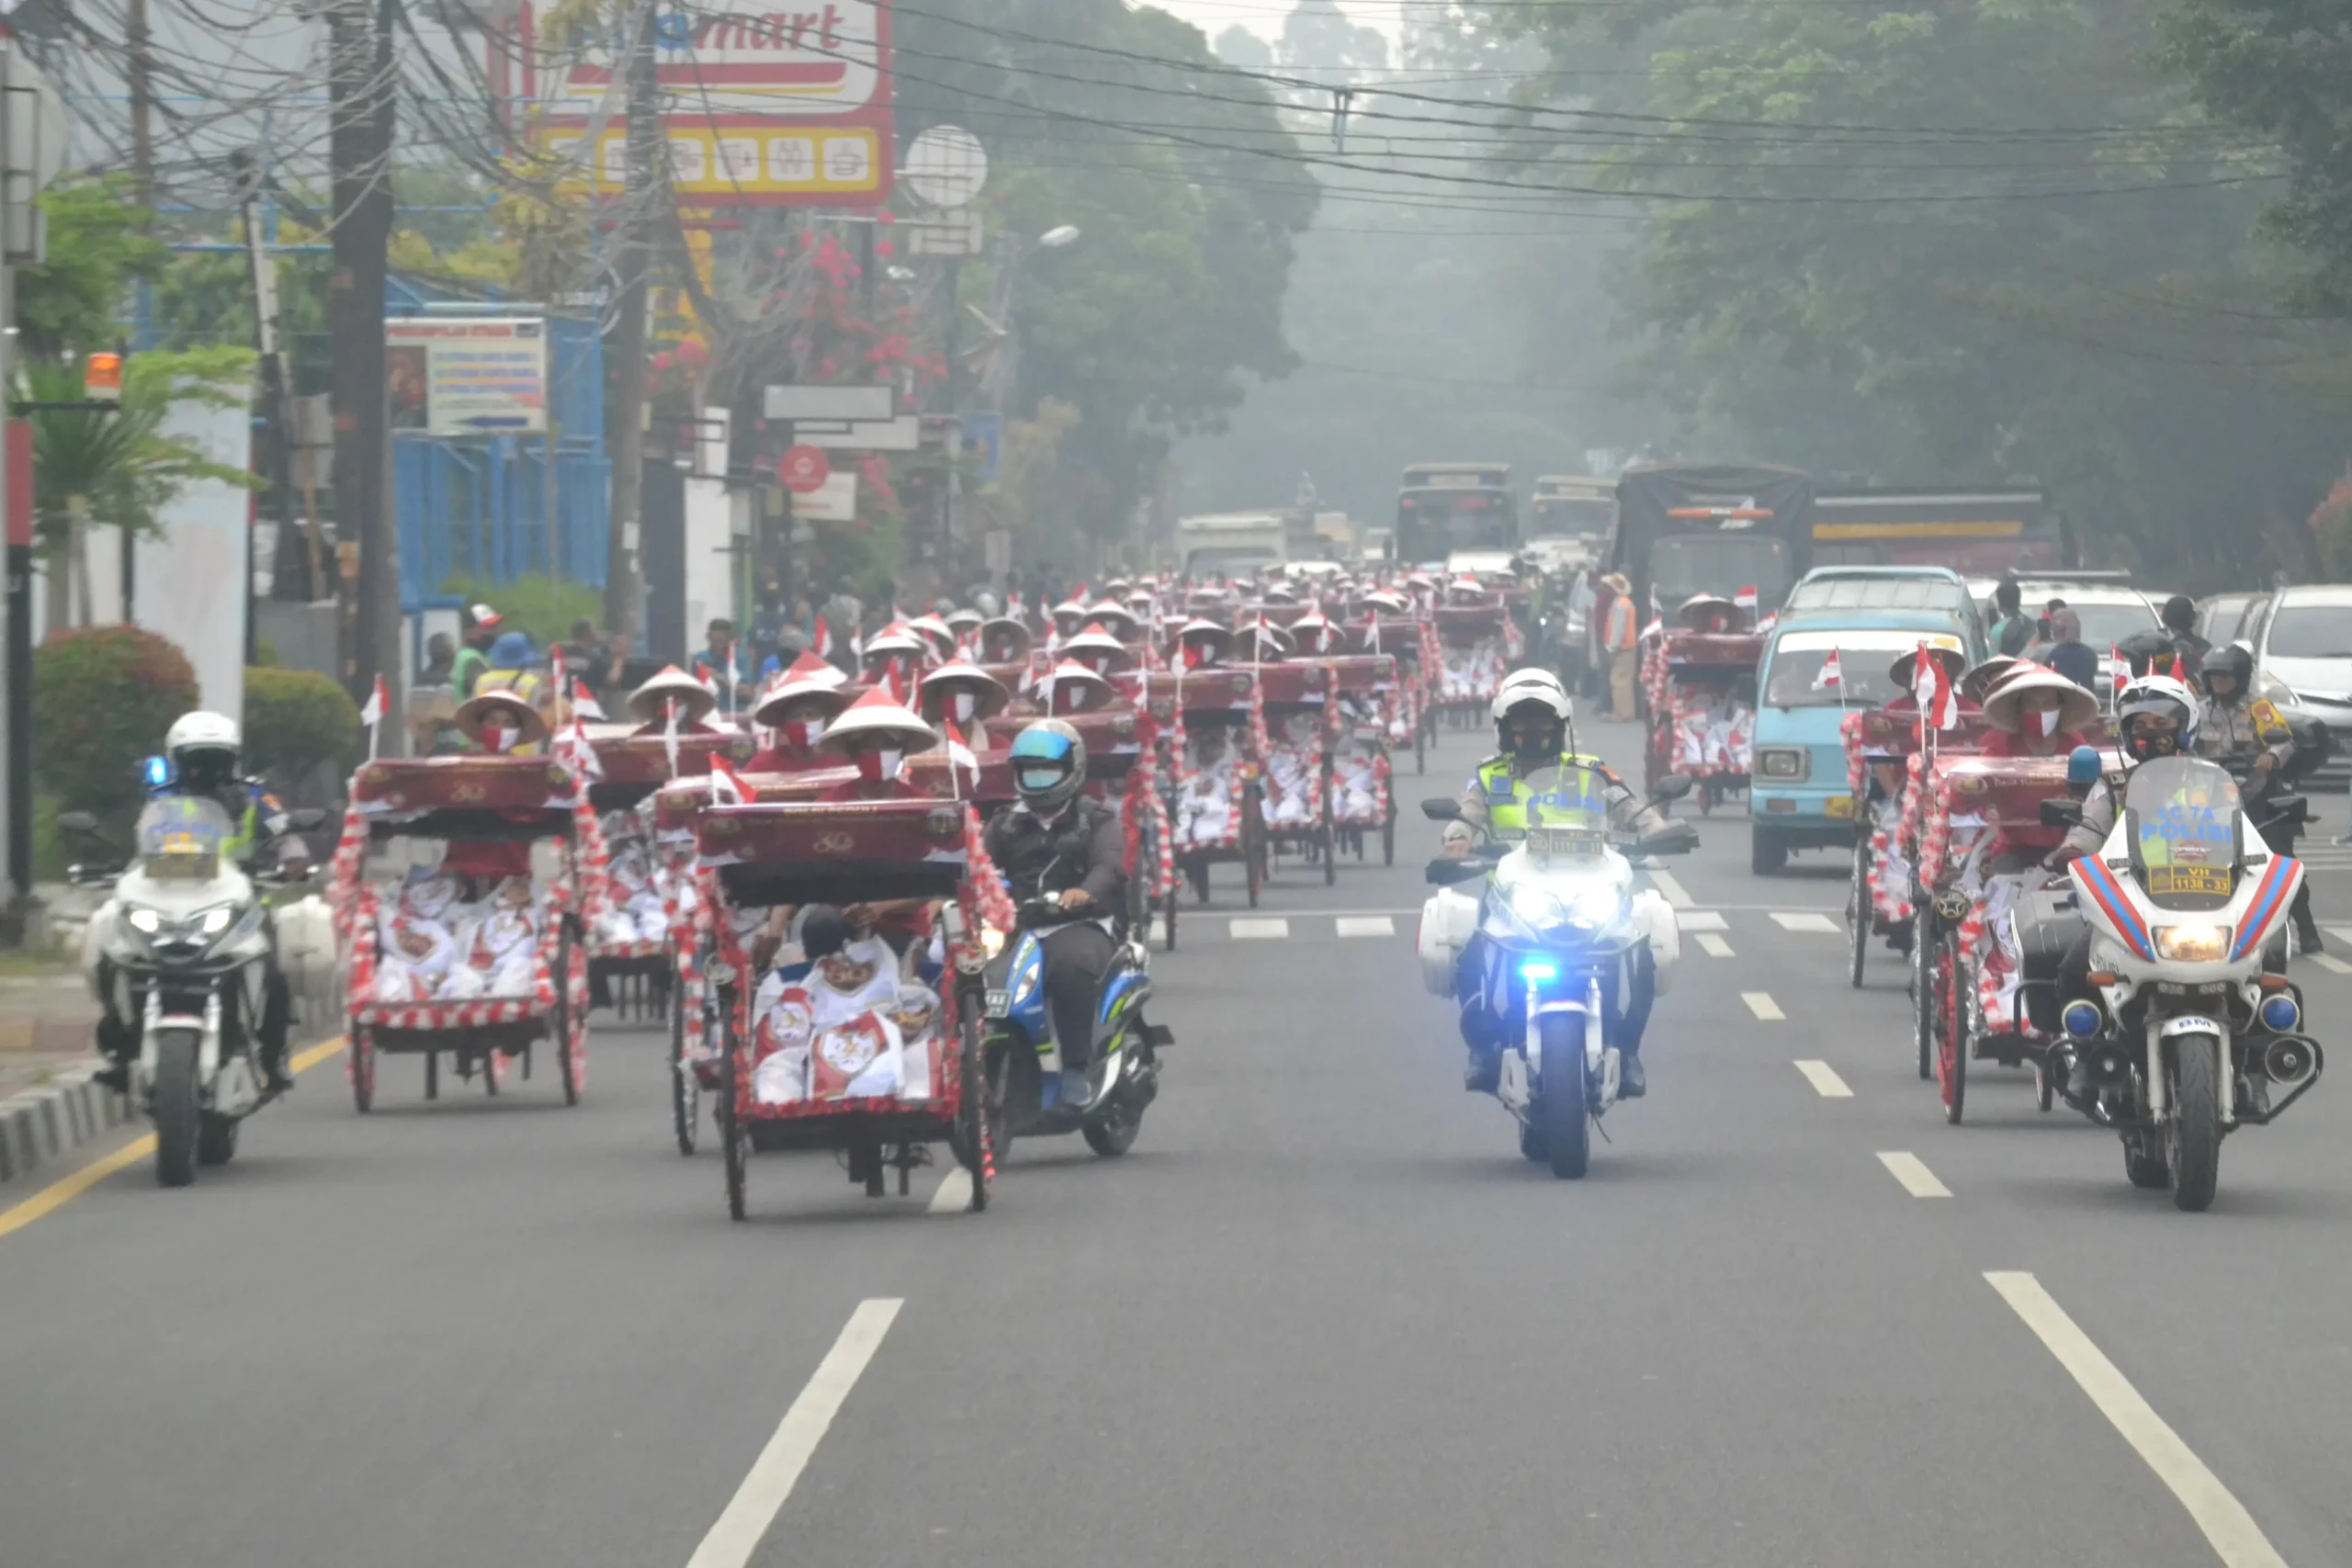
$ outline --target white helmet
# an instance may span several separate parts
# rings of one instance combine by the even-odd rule
[[[196,711],[184,715],[172,725],[165,739],[165,752],[177,776],[192,786],[200,789],[217,787],[238,776],[242,738],[238,725],[225,716],[207,711]]]
[[[1498,725],[1512,708],[1531,701],[1542,701],[1555,713],[1565,727],[1571,716],[1570,698],[1561,682],[1549,671],[1537,667],[1528,667],[1511,672],[1501,683],[1490,707],[1491,716]]]

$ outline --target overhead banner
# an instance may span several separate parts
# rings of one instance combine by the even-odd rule
[[[671,186],[682,202],[703,208],[769,205],[878,206],[891,195],[894,156],[889,56],[890,14],[885,0],[829,0],[799,9],[770,10],[752,0],[710,0],[692,9],[664,9],[656,16],[656,75]],[[625,188],[627,126],[620,79],[627,67],[609,36],[588,39],[568,55],[545,54],[530,46],[535,18],[526,5],[522,17],[524,56],[537,62],[527,89],[537,107],[536,137],[550,153],[577,160],[581,174],[567,188],[589,196],[616,197]]]
[[[391,428],[436,435],[506,435],[544,434],[547,428],[548,361],[545,321],[539,318],[393,317],[385,321]]]

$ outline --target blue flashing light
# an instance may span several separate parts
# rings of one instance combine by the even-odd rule
[[[2300,1009],[2293,997],[2284,994],[2275,994],[2265,999],[2261,1006],[2260,1016],[2265,1026],[2275,1032],[2291,1032],[2300,1025]]]
[[[2068,1005],[2063,1014],[2063,1023],[2067,1033],[2078,1039],[2086,1039],[2096,1035],[2099,1031],[2102,1021],[2101,1010],[2095,1004],[2086,1000],[2079,1000]]]
[[[143,774],[146,784],[152,788],[161,788],[169,784],[172,777],[171,764],[166,757],[155,755],[145,759],[142,764]]]
[[[1521,972],[1523,977],[1531,982],[1550,980],[1556,977],[1558,968],[1551,963],[1544,961],[1530,961],[1521,964]]]

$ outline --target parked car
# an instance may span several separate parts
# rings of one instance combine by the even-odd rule
[[[2259,613],[2269,595],[2267,592],[2229,592],[2210,596],[2198,604],[2198,633],[2217,648],[2244,638],[2251,645],[2252,634],[2257,628]]]
[[[2251,637],[2256,662],[2256,694],[2278,705],[2289,720],[2301,729],[2305,719],[2325,724],[2331,741],[2352,733],[2352,584],[2287,587],[2267,596],[2259,607]],[[2352,760],[2333,753],[2318,765],[2311,782],[2321,787],[2343,789],[2352,778]]]

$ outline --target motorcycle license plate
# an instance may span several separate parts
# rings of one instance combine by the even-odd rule
[[[1602,850],[1602,835],[1591,831],[1536,827],[1528,829],[1528,848],[1534,855],[1567,858],[1597,857]]]
[[[985,1016],[989,1019],[1002,1019],[1009,1016],[1011,1001],[1009,992],[1001,989],[989,989],[985,995]]]
[[[2148,892],[2153,896],[2185,895],[2227,897],[2232,894],[2232,873],[2228,867],[2206,867],[2175,864],[2167,867],[2153,867],[2146,873]]]

